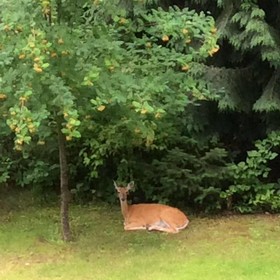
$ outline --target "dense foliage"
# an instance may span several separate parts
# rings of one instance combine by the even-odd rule
[[[38,197],[44,198],[58,189],[61,164],[58,159],[60,148],[57,137],[62,130],[67,151],[71,193],[77,201],[100,199],[110,202],[116,201],[111,180],[127,181],[135,179],[137,187],[134,197],[135,201],[161,201],[207,211],[214,211],[224,209],[243,212],[262,211],[278,211],[280,207],[280,190],[277,173],[280,135],[278,121],[280,105],[279,92],[280,87],[279,76],[280,53],[279,36],[280,5],[278,1],[216,1],[198,0],[188,1],[184,4],[178,1],[108,1],[27,0],[23,1],[5,1],[0,4],[0,113],[2,117],[0,123],[0,183],[31,187]]]

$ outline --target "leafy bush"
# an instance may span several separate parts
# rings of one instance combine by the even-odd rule
[[[229,171],[232,175],[233,183],[227,190],[221,193],[221,197],[232,201],[234,208],[241,212],[252,212],[258,210],[264,210],[275,211],[280,209],[280,190],[279,183],[275,182],[267,182],[270,170],[269,163],[278,156],[277,148],[280,144],[280,131],[273,131],[268,135],[266,139],[257,141],[255,144],[255,150],[249,151],[246,161],[239,162],[238,164],[233,164],[229,165]]]

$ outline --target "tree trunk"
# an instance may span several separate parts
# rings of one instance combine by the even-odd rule
[[[61,202],[61,221],[62,237],[64,241],[70,241],[72,237],[71,234],[69,219],[69,211],[70,195],[69,186],[68,169],[66,152],[65,137],[63,133],[61,132],[61,128],[59,124],[58,129],[58,138],[59,152],[60,174],[60,180]]]

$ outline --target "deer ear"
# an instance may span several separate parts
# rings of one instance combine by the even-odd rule
[[[127,190],[130,190],[134,188],[134,181],[130,181],[132,182],[128,183],[127,188]]]
[[[113,180],[116,191],[117,189],[118,191],[118,186],[116,182],[114,181]]]

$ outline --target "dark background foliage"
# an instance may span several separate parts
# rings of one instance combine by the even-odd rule
[[[66,72],[67,79],[66,83],[72,94],[69,103],[60,100],[61,107],[70,109],[67,113],[77,122],[78,117],[82,124],[73,121],[73,127],[63,132],[71,138],[67,145],[71,191],[74,201],[84,203],[94,200],[101,200],[111,203],[116,203],[112,180],[125,184],[133,179],[136,183],[136,189],[133,195],[134,202],[153,201],[189,208],[195,211],[219,211],[224,210],[244,212],[269,211],[280,211],[280,189],[278,179],[280,161],[278,157],[280,136],[279,132],[280,86],[280,37],[279,33],[280,1],[217,1],[195,0],[190,1],[145,1],[111,1],[103,10],[91,5],[85,1],[73,1],[71,6],[55,1],[60,20],[85,28],[74,34],[66,34],[65,44],[71,46],[71,41],[81,39],[97,52],[105,50],[111,54],[105,60],[106,68],[102,69],[100,57],[96,57],[85,47],[79,46],[78,55],[69,62],[55,66],[57,73]],[[59,191],[58,184],[59,178],[58,149],[52,131],[43,130],[23,151],[23,156],[13,149],[14,132],[9,131],[12,124],[5,120],[0,122],[0,132],[1,138],[0,183],[32,188],[37,197],[44,200],[51,200]],[[176,26],[168,40],[163,39],[165,30],[158,31],[154,26],[162,21],[160,13],[152,12],[161,8],[170,15],[174,14],[173,6],[205,13],[214,17],[218,38],[219,51],[201,59],[190,61],[189,80],[182,74],[181,67],[187,65],[174,65],[174,61],[168,59],[172,50],[176,50],[184,59],[190,50],[180,45],[180,38],[176,41]],[[146,104],[132,103],[140,113],[140,119],[124,105],[130,91],[142,91],[146,89],[141,96],[150,95]],[[117,72],[118,60],[128,64],[134,54],[135,49],[142,59],[131,66],[136,76],[145,78],[138,81]],[[106,110],[106,114],[90,113],[86,97],[92,93],[79,85],[82,74],[85,78],[83,84],[98,83],[93,104],[100,111]],[[96,69],[86,72],[77,68],[80,58],[86,56],[95,61]],[[158,58],[153,62],[153,57],[143,49],[150,44],[156,47]],[[166,78],[170,92],[164,97],[165,90],[160,87]],[[125,42],[128,53],[124,56],[119,41]],[[65,99],[69,100],[64,85],[60,84],[56,90],[65,91]],[[94,41],[85,41],[91,33],[98,34]],[[105,15],[104,26],[95,24]],[[80,126],[81,135],[75,135],[75,126]],[[7,71],[6,65],[1,65],[1,74]],[[188,97],[188,102],[182,103],[183,93]],[[193,89],[179,86],[192,83]],[[113,94],[107,97],[103,93],[108,89]],[[55,115],[64,114],[54,107]],[[106,32],[106,23],[113,28]],[[5,116],[6,110],[2,105],[1,112]],[[160,120],[156,120],[159,115],[166,113]],[[135,81],[139,82],[139,89],[136,88]],[[48,128],[52,121],[48,116]],[[6,28],[3,21],[1,32]],[[130,26],[121,26],[128,21]],[[146,111],[155,115],[146,116]],[[128,87],[122,88],[124,81]],[[156,100],[160,100],[157,104],[151,104]],[[1,91],[5,92],[4,82]],[[104,72],[114,73],[106,76]],[[63,35],[64,30],[57,30]],[[72,106],[77,101],[77,108]],[[78,97],[83,92],[83,98]],[[110,107],[110,101],[115,105]]]

